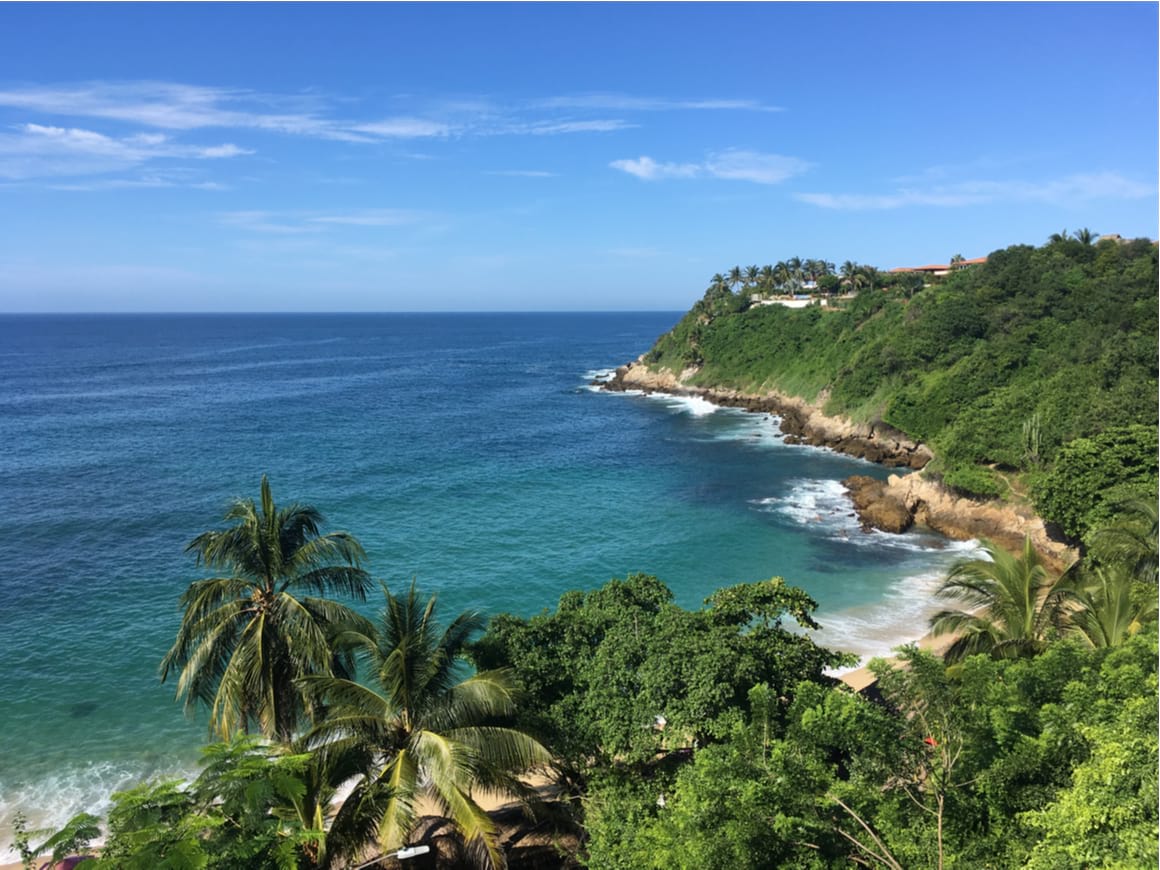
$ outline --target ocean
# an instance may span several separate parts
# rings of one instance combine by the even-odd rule
[[[467,608],[527,615],[554,607],[561,593],[641,571],[661,577],[681,605],[695,608],[717,587],[781,575],[818,600],[819,644],[867,655],[880,654],[925,630],[930,590],[952,561],[974,548],[926,534],[862,533],[838,482],[853,473],[885,477],[890,471],[825,449],[784,444],[775,419],[696,400],[600,392],[589,382],[648,349],[680,316],[679,312],[557,314],[155,315],[0,316],[0,775],[0,858],[9,843],[12,812],[23,810],[33,825],[57,826],[78,810],[104,811],[109,793],[148,777],[192,772],[206,732],[204,718],[188,719],[156,669],[179,624],[178,596],[199,573],[185,547],[199,532],[216,527],[233,497],[257,498],[261,475],[268,473],[276,502],[309,502],[363,543],[373,575],[395,589],[415,579],[423,590],[438,593],[444,615]]]

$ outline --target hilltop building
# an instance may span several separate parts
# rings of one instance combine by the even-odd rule
[[[987,256],[968,259],[964,259],[948,264],[935,264],[912,267],[897,267],[890,270],[891,273],[905,273],[909,272],[920,273],[937,277],[947,275],[954,271],[958,271],[982,264],[987,261]]]

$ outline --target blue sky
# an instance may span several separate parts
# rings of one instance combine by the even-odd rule
[[[0,5],[0,311],[244,311],[685,309],[702,294],[714,272],[797,256],[891,267],[977,256],[1013,243],[1039,244],[1066,227],[1157,238],[1157,4],[861,4],[338,5]]]

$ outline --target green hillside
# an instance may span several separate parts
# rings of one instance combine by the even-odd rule
[[[1149,241],[1087,243],[1073,238],[1059,238],[1043,247],[1015,246],[992,253],[986,263],[948,275],[944,282],[909,293],[883,284],[883,274],[854,298],[832,306],[789,309],[779,305],[753,306],[745,289],[739,294],[718,282],[644,358],[650,366],[680,371],[699,366],[692,384],[757,391],[775,389],[821,403],[825,411],[863,421],[881,420],[930,445],[937,457],[929,470],[954,488],[972,495],[997,496],[1008,492],[1012,480],[1031,485],[1042,513],[1078,538],[1106,513],[1109,500],[1156,490],[1158,249]],[[1110,466],[1082,481],[1056,479],[1060,473],[1074,474],[1081,462],[1059,462],[1077,451],[1106,457]],[[1090,495],[1083,517],[1062,517],[1057,502]]]

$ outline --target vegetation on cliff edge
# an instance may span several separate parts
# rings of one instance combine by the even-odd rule
[[[774,389],[820,403],[825,411],[865,422],[884,422],[931,446],[938,457],[932,468],[949,486],[970,495],[989,497],[1004,494],[1006,483],[996,472],[1025,474],[1034,485],[1039,512],[1079,539],[1109,515],[1108,502],[1156,492],[1157,360],[1157,247],[1147,240],[1092,243],[1061,237],[1039,248],[1021,245],[993,252],[983,265],[957,272],[915,294],[874,286],[839,306],[790,309],[777,305],[750,306],[748,298],[714,284],[692,310],[644,356],[648,366],[679,372],[695,366],[694,385],[757,391]],[[1069,456],[1107,450],[1110,443],[1118,446],[1114,468],[1093,472]],[[1083,488],[1082,517],[1071,517],[1063,506],[1067,492]],[[1110,493],[1100,478],[1113,479],[1119,490]]]

